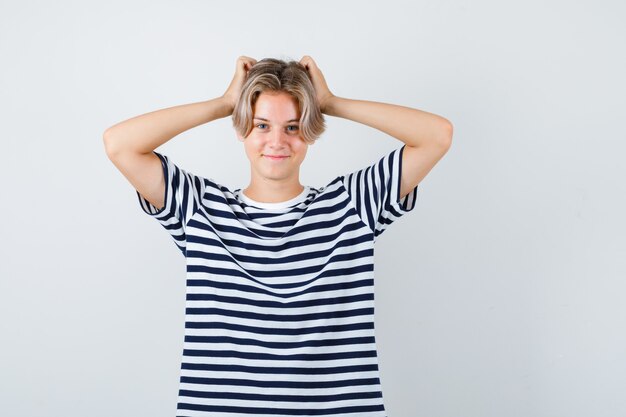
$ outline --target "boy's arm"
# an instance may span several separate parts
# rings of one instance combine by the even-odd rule
[[[415,188],[447,151],[451,144],[453,129],[452,124],[446,119],[437,115],[408,107],[378,102],[350,99],[333,96],[324,101],[324,113],[332,116],[344,118],[370,126],[390,135],[406,144],[403,154],[402,165],[402,177],[400,195],[401,199]]]
[[[107,155],[120,172],[125,176],[141,196],[158,209],[165,208],[166,188],[165,165],[154,152],[155,149],[179,134],[192,128],[232,114],[240,94],[247,73],[257,60],[246,56],[241,56],[237,59],[234,77],[224,95],[210,100],[171,107],[140,115],[113,125],[104,132],[103,138]]]
[[[140,195],[157,208],[162,209],[165,205],[166,178],[163,172],[162,162],[153,151],[158,147],[184,131],[219,118],[226,117],[232,113],[231,104],[222,97],[210,100],[167,108],[140,115],[112,126],[105,131],[104,136],[105,151],[110,160],[131,184]]]
[[[146,113],[118,123],[106,129],[103,136],[106,152],[110,157],[122,152],[138,154],[148,154],[169,140],[183,132],[192,128],[232,114],[233,108],[232,104],[223,97],[218,97],[211,100],[175,106]]]
[[[239,56],[236,62],[235,74],[225,93],[221,96],[210,100],[166,108],[141,115],[116,124],[105,131],[103,137],[107,155],[111,158],[120,153],[138,155],[152,154],[155,149],[179,134],[194,127],[231,115],[235,107],[248,71],[256,63],[256,59],[245,56]],[[153,165],[156,165],[156,161],[153,157]]]

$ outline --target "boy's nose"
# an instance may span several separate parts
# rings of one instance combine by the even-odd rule
[[[286,138],[286,133],[276,130],[270,135],[270,143],[276,145],[280,145],[284,143]]]

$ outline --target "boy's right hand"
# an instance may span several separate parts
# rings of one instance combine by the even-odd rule
[[[237,58],[236,66],[236,70],[233,78],[227,90],[223,95],[223,97],[229,105],[231,110],[231,115],[234,109],[236,104],[239,99],[244,82],[248,72],[253,65],[257,63],[256,59],[245,56],[241,56]]]

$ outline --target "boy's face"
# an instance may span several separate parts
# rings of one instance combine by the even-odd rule
[[[301,138],[299,122],[300,115],[297,100],[286,92],[261,92],[254,106],[254,126],[248,137],[244,138],[238,135],[239,140],[243,141],[246,153],[251,163],[252,175],[256,175],[268,180],[284,180],[295,179],[299,183],[299,168],[306,155],[308,144]],[[273,159],[272,156],[281,156]]]

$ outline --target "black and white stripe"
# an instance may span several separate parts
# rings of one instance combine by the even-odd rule
[[[371,166],[337,178],[322,188],[307,187],[301,198],[291,204],[274,208],[258,207],[241,200],[241,189],[232,191],[210,179],[197,176],[180,168],[166,156],[155,152],[161,160],[166,181],[165,206],[159,211],[137,192],[143,211],[158,220],[171,236],[187,260],[187,288],[184,344],[177,409],[178,417],[220,416],[229,417],[270,416],[345,416],[386,417],[379,374],[374,325],[374,240],[394,221],[416,206],[417,186],[403,200],[399,198],[403,146],[389,153]]]

